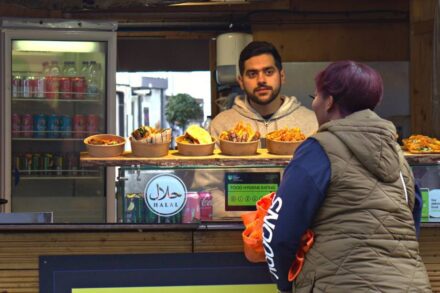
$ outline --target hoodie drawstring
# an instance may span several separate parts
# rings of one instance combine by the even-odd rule
[[[404,192],[406,201],[407,205],[408,203],[408,197],[407,190],[404,180],[402,172],[400,170],[400,178],[403,185]]]

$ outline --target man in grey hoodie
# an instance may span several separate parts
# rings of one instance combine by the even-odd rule
[[[294,97],[285,96],[280,94],[281,86],[285,80],[285,73],[282,67],[281,57],[275,47],[271,43],[260,41],[253,41],[246,46],[241,52],[239,60],[239,67],[240,75],[237,80],[241,88],[246,94],[243,96],[237,96],[231,109],[219,113],[212,122],[210,130],[213,137],[218,137],[222,131],[233,128],[236,123],[240,121],[248,123],[264,137],[270,132],[285,127],[299,127],[306,136],[309,136],[316,132],[318,125],[314,112],[301,105],[299,101]]]
[[[314,134],[318,128],[317,119],[314,112],[306,108],[294,97],[280,95],[281,86],[284,82],[285,76],[279,53],[273,45],[267,42],[255,41],[247,45],[240,54],[239,63],[240,75],[237,80],[245,95],[236,97],[232,108],[222,112],[213,119],[210,129],[211,135],[218,138],[221,132],[233,128],[237,122],[242,121],[251,125],[254,130],[258,130],[263,138],[270,132],[285,127],[299,127],[306,136]],[[212,196],[213,214],[214,219],[219,219],[232,217],[239,219],[241,212],[225,211],[225,205],[224,184],[222,171],[196,172],[194,179],[194,184],[191,188],[195,190],[203,189],[211,192]],[[265,147],[265,139],[262,139],[260,147]]]

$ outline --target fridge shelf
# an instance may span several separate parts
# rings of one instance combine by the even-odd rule
[[[84,138],[32,138],[23,138],[19,137],[15,138],[12,138],[13,141],[83,141],[87,136],[82,137]]]
[[[63,102],[70,103],[99,103],[103,101],[99,98],[95,99],[50,99],[46,98],[26,97],[16,97],[11,99],[14,102],[32,102],[53,103]]]
[[[75,176],[65,175],[56,176],[44,175],[27,175],[25,176],[20,176],[20,180],[93,180],[100,179],[103,177],[99,176],[93,176],[79,175]]]
[[[80,180],[94,180],[103,178],[99,170],[19,170],[20,176],[20,180]],[[55,174],[59,172],[63,173],[61,175]],[[14,177],[14,171],[13,174]]]

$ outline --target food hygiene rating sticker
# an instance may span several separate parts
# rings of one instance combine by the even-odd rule
[[[171,174],[163,174],[153,177],[147,184],[144,193],[144,199],[150,211],[160,216],[173,216],[182,210],[186,203],[186,194],[187,190],[185,185],[180,178]]]

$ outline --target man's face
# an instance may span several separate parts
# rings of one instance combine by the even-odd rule
[[[263,54],[252,57],[245,61],[244,66],[244,71],[242,76],[239,76],[238,81],[241,87],[245,92],[248,98],[253,102],[260,105],[265,105],[269,104],[277,98],[280,92],[281,86],[285,78],[284,71],[277,68],[273,56],[269,54]]]

